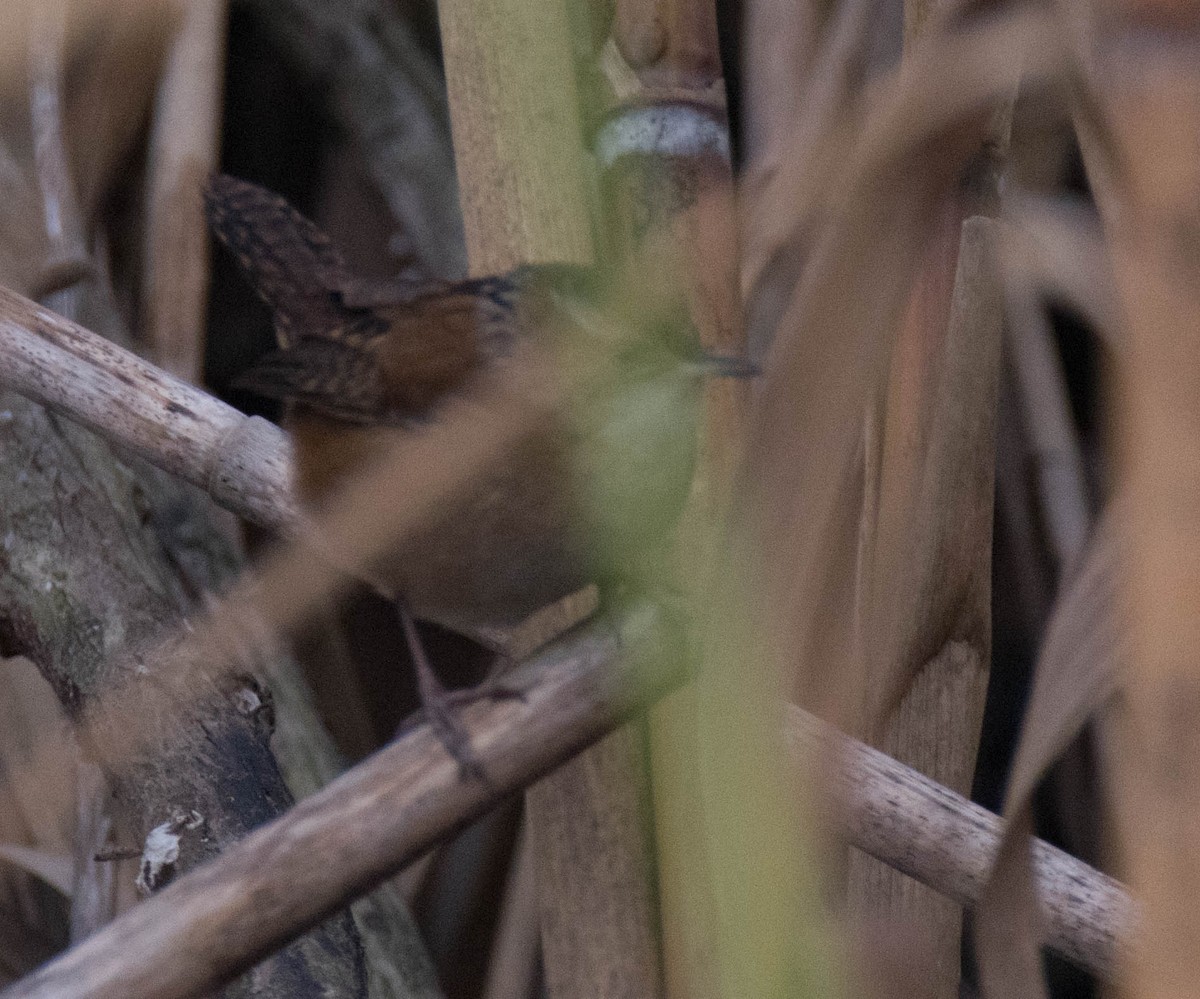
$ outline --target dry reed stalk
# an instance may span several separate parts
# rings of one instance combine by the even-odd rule
[[[591,223],[580,135],[578,101],[566,13],[558,4],[507,1],[500,4],[456,0],[440,12],[455,151],[470,273],[477,275],[500,273],[522,263],[550,262],[591,263],[593,259]]]
[[[844,0],[835,7],[819,43],[802,36],[815,30],[803,13],[766,0],[759,0],[750,9],[747,22],[747,75],[744,108],[747,163],[742,173],[742,288],[746,306],[747,335],[752,355],[763,356],[804,266],[824,203],[812,191],[836,184],[833,175],[848,154],[848,133],[872,30],[877,30],[881,20],[865,0]],[[777,48],[794,54],[814,49],[808,64],[791,64],[775,55]],[[786,195],[763,196],[778,185],[781,177],[791,177]],[[790,203],[791,213],[775,210]]]
[[[852,573],[853,561],[837,543],[854,529],[860,500],[842,476],[845,440],[840,429],[853,424],[861,411],[827,424],[824,416],[853,405],[863,367],[874,365],[857,336],[878,331],[877,315],[860,327],[861,315],[841,321],[861,303],[869,315],[877,303],[859,298],[848,311],[833,302],[848,289],[853,268],[843,257],[866,247],[856,224],[877,200],[862,140],[870,112],[860,93],[864,50],[878,13],[853,0],[826,8],[822,37],[808,40],[803,15],[786,5],[757,5],[745,61],[760,64],[744,116],[759,125],[741,191],[742,284],[752,356],[766,358],[740,486],[729,570],[714,606],[718,629],[749,615],[733,643],[716,635],[705,685],[704,733],[708,736],[706,815],[714,858],[710,877],[723,918],[717,936],[721,994],[774,995],[784,987],[815,995],[841,995],[855,973],[830,921],[818,871],[826,870],[832,829],[818,800],[821,777],[813,759],[796,775],[780,767],[787,755],[773,720],[779,704],[794,698],[797,668],[841,676],[839,639],[852,597],[837,585]],[[813,53],[805,66],[767,62],[762,54],[775,49]],[[766,570],[741,564],[740,553],[756,549]],[[826,648],[807,644],[809,636],[831,639]],[[857,181],[862,201],[845,190]]]
[[[872,262],[840,259],[868,247],[871,209],[877,201],[856,143],[864,129],[862,98],[856,94],[853,64],[861,50],[867,19],[864,4],[840,4],[797,93],[786,69],[774,95],[765,73],[747,99],[764,106],[790,109],[751,152],[742,191],[742,276],[752,348],[758,357],[774,339],[754,412],[738,510],[761,534],[752,542],[764,552],[764,567],[750,596],[769,650],[770,668],[759,671],[761,684],[776,686],[765,697],[794,698],[793,687],[805,686],[809,705],[837,702],[819,669],[840,677],[849,663],[846,608],[852,604],[853,570],[852,538],[857,523],[861,484],[845,473],[855,444],[843,431],[859,420],[865,383],[876,366],[874,338],[891,306],[850,291],[854,271],[885,267],[890,253]],[[848,163],[861,187],[850,197],[844,191]],[[759,11],[756,31],[772,27],[769,18]],[[768,44],[757,35],[749,52],[760,52]],[[789,892],[781,907],[796,907],[795,894]],[[808,45],[799,39],[785,47],[802,51]],[[796,818],[788,813],[775,820],[791,826]],[[850,226],[829,224],[843,214]],[[911,253],[905,246],[896,259],[907,260]],[[801,30],[793,15],[787,30]],[[846,294],[848,311],[837,301]]]
[[[813,64],[820,49],[821,10],[814,4],[793,6],[775,3],[770,0],[756,0],[745,5],[743,55],[740,68],[745,96],[739,111],[743,122],[744,157],[747,162],[746,176],[767,169],[782,141],[786,138],[789,126],[796,121],[801,101],[807,98],[812,80]]]
[[[958,226],[958,211],[951,211],[926,265],[934,280],[919,293],[929,297],[904,326],[898,340],[886,407],[868,440],[867,495],[860,577],[861,612],[867,636],[869,709],[879,706],[878,696],[901,676],[912,677],[892,716],[876,720],[880,748],[961,794],[970,793],[990,662],[990,573],[994,416],[1000,357],[1001,317],[990,246],[994,241],[994,223],[972,218],[962,226],[962,247],[957,256],[952,305],[945,300],[951,283],[936,272]],[[962,914],[955,905],[874,862],[850,858],[850,903],[860,912],[889,912],[922,927],[936,949],[933,996],[958,996]],[[905,594],[901,600],[880,595],[889,590]]]
[[[72,57],[64,91],[64,133],[69,149],[80,214],[86,220],[100,217],[123,169],[137,158],[152,100],[180,8],[175,0],[135,0],[125,4],[110,0],[51,0],[67,7],[67,41]],[[33,0],[34,4],[43,7],[42,0]]]
[[[1039,291],[1089,287],[1088,304],[1111,298],[1110,282],[1095,278],[1107,271],[1107,253],[1090,222],[1061,207],[1022,199],[1012,206],[1002,242],[1007,322],[1007,359],[1019,399],[1020,423],[1030,440],[1030,458],[1040,505],[1060,579],[1060,596],[1049,621],[1008,782],[1004,831],[975,916],[975,950],[982,988],[992,999],[1026,999],[1044,993],[1039,950],[1047,936],[1044,919],[1039,921],[1034,852],[1030,847],[1034,793],[1050,769],[1111,700],[1125,651],[1121,643],[1124,634],[1114,597],[1118,563],[1110,513],[1085,552],[1091,520],[1081,455],[1060,364]],[[1103,312],[1109,341],[1116,342],[1115,303],[1091,313]],[[1111,978],[1116,967],[1110,964],[1101,974]],[[1086,817],[1094,828],[1096,816]]]
[[[46,299],[61,311],[77,312],[86,297],[82,279],[92,270],[63,128],[64,64],[69,55],[67,41],[68,5],[52,2],[35,11],[30,22],[28,71],[30,95],[30,129],[32,133],[36,182],[42,205],[43,226],[31,226],[44,231],[47,245],[44,273]],[[112,794],[97,763],[80,759],[72,761],[76,794],[77,838],[73,845],[73,894],[70,915],[71,939],[76,941],[135,902],[130,864],[103,866],[93,859],[114,830]],[[16,596],[6,606],[7,615],[27,603]],[[46,660],[54,657],[43,648],[40,669],[54,668]],[[50,537],[41,540],[45,548],[52,548]],[[135,107],[141,102],[136,95],[130,102]]]
[[[1108,86],[1104,81],[1096,41],[1098,37],[1098,22],[1102,15],[1102,8],[1075,0],[1056,0],[1054,5],[1059,30],[1071,53],[1072,65],[1072,85],[1070,93],[1070,110],[1088,184],[1098,213],[1106,230],[1118,222],[1121,210],[1121,176],[1124,171],[1121,155],[1111,130]]]
[[[1037,918],[1031,838],[1034,794],[1049,769],[1094,719],[1103,727],[1128,657],[1128,620],[1116,593],[1122,564],[1116,527],[1122,515],[1113,506],[1104,514],[1086,551],[1083,547],[1091,524],[1079,448],[1063,380],[1038,292],[1054,290],[1081,309],[1113,345],[1127,344],[1128,336],[1117,327],[1120,308],[1113,291],[1109,255],[1091,216],[1082,217],[1080,208],[1019,199],[1011,202],[1013,226],[1006,228],[1003,261],[1008,302],[1011,362],[1023,400],[1024,423],[1031,436],[1042,504],[1062,584],[1038,661],[1006,793],[1004,834],[976,918],[976,950],[982,986],[989,997],[1019,999],[1046,994],[1039,953],[1045,936]]]
[[[537,986],[540,954],[540,916],[536,876],[527,824],[523,823],[519,829],[498,918],[498,927],[489,957],[487,979],[482,999],[503,999],[532,995]]]
[[[143,249],[142,333],[154,361],[177,377],[197,385],[202,381],[205,310],[209,270],[209,246],[201,196],[204,183],[217,167],[227,0],[191,0],[184,4],[167,56],[158,91],[149,141],[145,234]]]
[[[830,710],[840,699],[825,680],[833,675],[842,694],[856,686],[850,636],[832,641],[845,617],[845,601],[831,601],[828,573],[848,560],[852,570],[858,499],[854,495],[854,452],[869,385],[875,382],[884,349],[914,277],[914,262],[931,231],[932,205],[954,186],[960,169],[985,138],[989,106],[1011,89],[1012,64],[1023,56],[1031,79],[1044,78],[1059,65],[1041,18],[1028,12],[986,27],[939,37],[935,55],[915,51],[903,75],[871,87],[863,96],[863,113],[821,224],[814,232],[805,275],[785,313],[754,414],[755,449],[747,455],[746,492],[759,503],[775,537],[763,577],[767,594],[781,603],[770,611],[781,629],[772,639],[787,670],[802,664],[801,696]],[[758,215],[765,218],[795,202],[811,208],[817,193],[803,181],[811,160],[784,158]],[[781,431],[802,426],[803,435]],[[814,675],[818,662],[828,674]]]
[[[549,261],[587,263],[593,261],[592,232],[570,32],[564,6],[551,0],[455,0],[439,10],[469,266],[473,274],[495,273],[521,263]],[[660,995],[662,977],[645,800],[644,734],[638,723],[618,731],[534,787],[525,796],[541,897],[543,957],[549,994],[555,999],[579,996]]]
[[[24,27],[39,10],[47,7],[45,0],[12,0],[4,9],[6,27],[10,28],[0,39],[0,86],[8,90],[23,73],[27,54],[26,44],[29,39]],[[69,0],[75,37],[94,37],[110,29],[112,16],[123,16],[124,11],[113,12],[113,0]],[[151,19],[161,13],[165,0],[134,0],[126,5],[131,20],[141,17]]]
[[[1038,198],[1009,192],[1003,199],[1004,226],[999,258],[1007,287],[1021,295],[1041,295],[1068,305],[1087,321],[1090,328],[1111,348],[1120,350],[1122,318],[1105,232],[1096,212],[1081,204],[1064,199]]]
[[[1099,12],[1094,54],[1119,167],[1113,191],[1118,209],[1110,225],[1117,285],[1128,321],[1128,345],[1118,377],[1119,444],[1128,503],[1121,521],[1127,556],[1118,590],[1131,612],[1131,657],[1126,666],[1116,734],[1114,798],[1122,859],[1145,915],[1127,971],[1129,994],[1146,999],[1200,995],[1200,746],[1200,676],[1195,665],[1200,653],[1200,356],[1200,248],[1192,236],[1200,222],[1200,76],[1200,12],[1190,3],[1132,1]]]
[[[65,742],[71,738],[68,724],[54,695],[32,663],[22,658],[0,659],[0,862],[0,910],[5,914],[0,923],[0,984],[6,984],[33,970],[66,943],[72,885],[75,875],[71,852],[79,830],[73,816],[45,810],[38,785],[26,778],[30,748],[53,731]]]
[[[59,277],[64,287],[47,289],[50,295],[69,306],[77,304],[77,296],[66,289],[78,285],[80,276],[86,271],[88,255],[63,126],[65,96],[64,87],[68,7],[64,0],[53,0],[32,13],[28,36],[29,122],[33,148],[33,165],[37,187],[42,199],[42,213],[47,243],[46,272]],[[9,144],[15,144],[18,136],[9,137]]]

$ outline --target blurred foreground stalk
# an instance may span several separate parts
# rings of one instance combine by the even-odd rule
[[[1129,348],[1118,384],[1124,473],[1131,501],[1126,522],[1129,555],[1124,583],[1133,618],[1133,655],[1125,685],[1126,701],[1119,722],[1116,796],[1122,848],[1132,886],[1144,906],[1144,923],[1129,971],[1131,994],[1146,999],[1177,999],[1200,995],[1200,723],[1200,403],[1200,169],[1200,11],[1195,4],[1165,2],[1130,2],[1102,22],[1096,49],[1119,167],[1115,192],[1119,208],[1112,230],[1118,285],[1128,316]]]
[[[814,889],[816,860],[805,853],[802,819],[777,720],[784,693],[748,630],[746,601],[755,599],[747,566],[731,564],[725,537],[734,473],[741,457],[749,383],[712,379],[706,386],[697,465],[690,503],[677,539],[680,584],[698,604],[694,641],[702,657],[701,675],[652,709],[649,728],[666,994],[673,999],[837,995],[828,967],[822,900]],[[643,247],[677,265],[692,324],[707,351],[741,356],[745,350],[730,143],[714,2],[710,0],[618,5],[607,46],[600,61],[616,100],[603,119],[597,138],[609,234],[617,248]]]

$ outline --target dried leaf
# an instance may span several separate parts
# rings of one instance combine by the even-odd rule
[[[73,891],[74,865],[73,857],[66,853],[52,853],[17,844],[0,843],[0,857],[16,866],[37,877],[66,897],[70,897]]]
[[[1049,768],[1092,718],[1114,695],[1128,651],[1128,631],[1116,593],[1117,573],[1122,563],[1115,523],[1118,513],[1112,507],[1101,520],[1079,572],[1062,595],[1049,624],[1010,777],[1005,809],[1006,831],[976,918],[977,956],[987,999],[1024,999],[1045,994],[1040,972],[1038,914],[1033,894],[1029,838],[1032,827],[1033,794]]]

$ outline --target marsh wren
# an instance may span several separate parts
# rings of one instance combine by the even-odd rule
[[[473,375],[503,361],[520,341],[536,350],[556,351],[564,341],[615,349],[620,380],[563,416],[535,429],[509,461],[480,477],[440,518],[386,558],[380,571],[394,597],[418,675],[421,703],[444,744],[466,773],[482,774],[452,705],[470,697],[504,695],[504,687],[486,684],[469,692],[446,692],[428,665],[413,619],[429,620],[494,647],[495,635],[591,581],[603,584],[659,557],[691,485],[701,374],[748,375],[754,370],[740,359],[705,357],[687,323],[657,312],[652,336],[609,336],[622,319],[605,312],[596,272],[560,265],[526,266],[507,274],[457,282],[379,281],[355,277],[326,235],[277,196],[245,181],[219,175],[211,180],[205,195],[208,220],[273,312],[278,347],[238,380],[238,386],[286,403],[284,423],[295,443],[297,492],[304,503],[316,503],[365,465],[399,434],[420,434],[447,396],[470,390]]]

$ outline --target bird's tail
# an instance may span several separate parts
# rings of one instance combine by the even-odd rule
[[[203,194],[207,221],[216,236],[233,253],[257,292],[272,310],[281,347],[291,346],[302,332],[320,333],[346,322],[346,310],[334,293],[348,280],[347,268],[340,254],[325,234],[280,197],[255,184],[219,173],[210,179]]]

